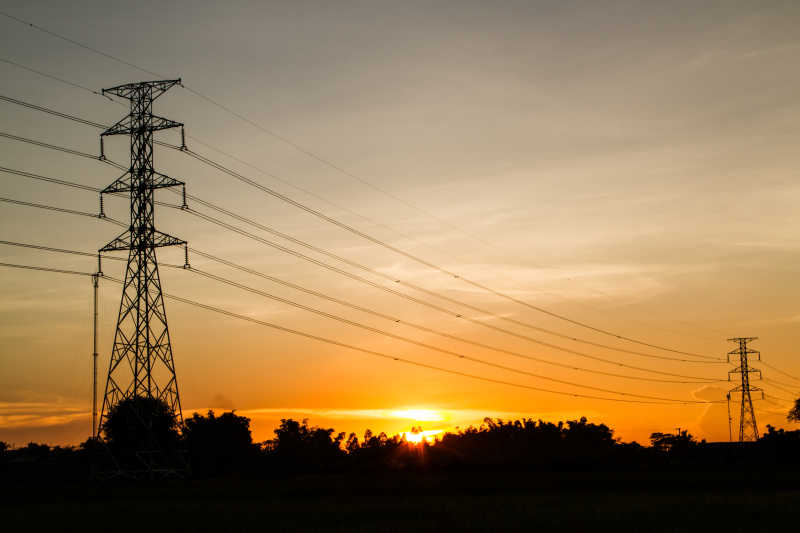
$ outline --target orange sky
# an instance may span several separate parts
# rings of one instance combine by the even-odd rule
[[[800,8],[780,1],[733,7],[727,3],[651,5],[616,3],[568,8],[517,1],[489,9],[483,2],[376,4],[246,3],[225,7],[167,2],[157,20],[148,15],[146,3],[8,3],[7,12],[159,72],[168,73],[347,170],[344,174],[177,87],[157,101],[156,113],[186,123],[188,133],[273,174],[266,175],[196,144],[192,148],[314,208],[460,275],[546,309],[651,343],[723,358],[732,347],[727,337],[753,335],[765,361],[800,378],[796,353],[800,290],[794,276],[799,260],[797,154],[800,75],[792,67],[800,43],[796,30]],[[265,440],[281,417],[309,418],[311,423],[347,432],[451,429],[479,423],[484,416],[572,419],[582,416],[609,424],[620,438],[645,442],[650,433],[680,427],[709,440],[728,439],[726,405],[639,405],[561,396],[450,375],[324,344],[170,301],[166,302],[184,411],[234,408],[252,418],[255,439]],[[88,279],[4,269],[0,271],[0,441],[76,443],[88,435],[91,368],[91,287]],[[725,380],[730,366],[661,360],[589,346],[501,321],[502,316],[594,342],[661,356],[671,354],[593,332],[499,298],[343,231],[174,152],[158,149],[156,168],[186,182],[190,193],[391,276],[490,311],[490,317],[408,291],[481,321],[590,355],[661,372]],[[173,210],[160,210],[156,218],[159,229],[188,240],[190,245],[273,276],[445,333],[569,366],[641,377],[666,377],[582,357],[473,324],[376,290]],[[618,398],[622,397],[492,368],[348,326],[181,271],[162,269],[164,290],[256,318],[426,364],[540,388]],[[531,373],[593,387],[685,400],[721,400],[732,384],[645,382],[556,367],[430,334],[288,289],[194,256],[192,265],[301,303],[428,344]],[[141,79],[138,71],[0,17],[0,41],[8,59],[95,89]],[[3,204],[0,208],[0,239],[92,252],[114,237],[118,229],[91,219]],[[108,124],[119,119],[122,108],[88,93],[0,62],[0,93]],[[0,139],[1,165],[100,187],[116,179],[117,171],[95,162]],[[98,131],[2,102],[2,130],[96,154]],[[0,174],[0,196],[95,212],[96,195]],[[0,261],[92,271],[93,260],[0,246]],[[121,289],[105,281],[101,288],[101,378],[107,366]],[[760,366],[773,382],[759,383],[773,398],[796,398],[800,381]],[[786,401],[756,403],[759,426],[785,424]],[[442,420],[414,420],[395,413],[404,409],[433,409]],[[126,160],[125,139],[105,143],[110,158]],[[125,201],[108,199],[108,215],[125,219]],[[159,39],[144,39],[130,29],[145,21]],[[181,250],[158,251],[164,262],[181,262]],[[123,268],[108,261],[104,271],[119,278]]]

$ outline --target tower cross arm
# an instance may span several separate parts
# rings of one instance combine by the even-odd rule
[[[147,184],[147,189],[158,189],[185,185],[185,182],[176,179],[153,170],[153,174]],[[132,191],[132,183],[130,171],[128,171],[101,191],[102,194],[109,194]]]
[[[128,99],[134,99],[145,88],[152,90],[152,98],[153,100],[174,86],[181,84],[181,79],[174,79],[172,80],[157,80],[124,84],[102,90],[103,95],[110,94]]]
[[[134,244],[131,230],[127,230],[121,234],[98,251],[101,252],[106,252],[126,250],[142,248],[153,248],[180,245],[185,245],[186,241],[159,231],[154,229],[152,238],[150,242],[142,243],[138,245]]]
[[[131,115],[127,115],[103,132],[101,136],[119,135],[122,134],[127,135],[139,133],[141,131],[147,131],[151,132],[185,126],[184,124],[176,121],[155,115],[150,115],[147,125],[143,127],[134,124],[133,120]]]

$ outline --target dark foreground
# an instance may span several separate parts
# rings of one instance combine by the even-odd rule
[[[318,475],[275,480],[229,479],[127,483],[32,485],[3,483],[0,511],[2,531],[81,531],[104,530],[127,531],[453,531],[538,530],[589,531],[796,531],[800,510],[800,486],[796,472],[761,473],[755,470],[739,475],[734,472],[564,473],[386,473],[371,475]]]

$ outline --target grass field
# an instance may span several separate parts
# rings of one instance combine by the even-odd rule
[[[368,476],[311,476],[280,480],[248,480],[178,481],[123,484],[5,487],[1,507],[4,531],[40,530],[59,531],[99,530],[130,531],[445,531],[462,530],[485,531],[504,530],[629,531],[796,531],[800,505],[800,491],[796,474],[745,475],[743,480],[730,473],[590,474],[575,473],[475,474],[403,474]]]

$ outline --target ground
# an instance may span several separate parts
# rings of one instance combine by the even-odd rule
[[[246,480],[168,481],[133,484],[83,484],[5,487],[0,510],[6,531],[28,530],[77,531],[104,529],[119,531],[294,531],[482,531],[535,529],[573,531],[767,531],[794,530],[800,513],[800,490],[795,473],[725,473],[708,474],[686,473],[627,474],[611,473],[517,473],[385,474],[349,476],[304,476],[278,480]]]

